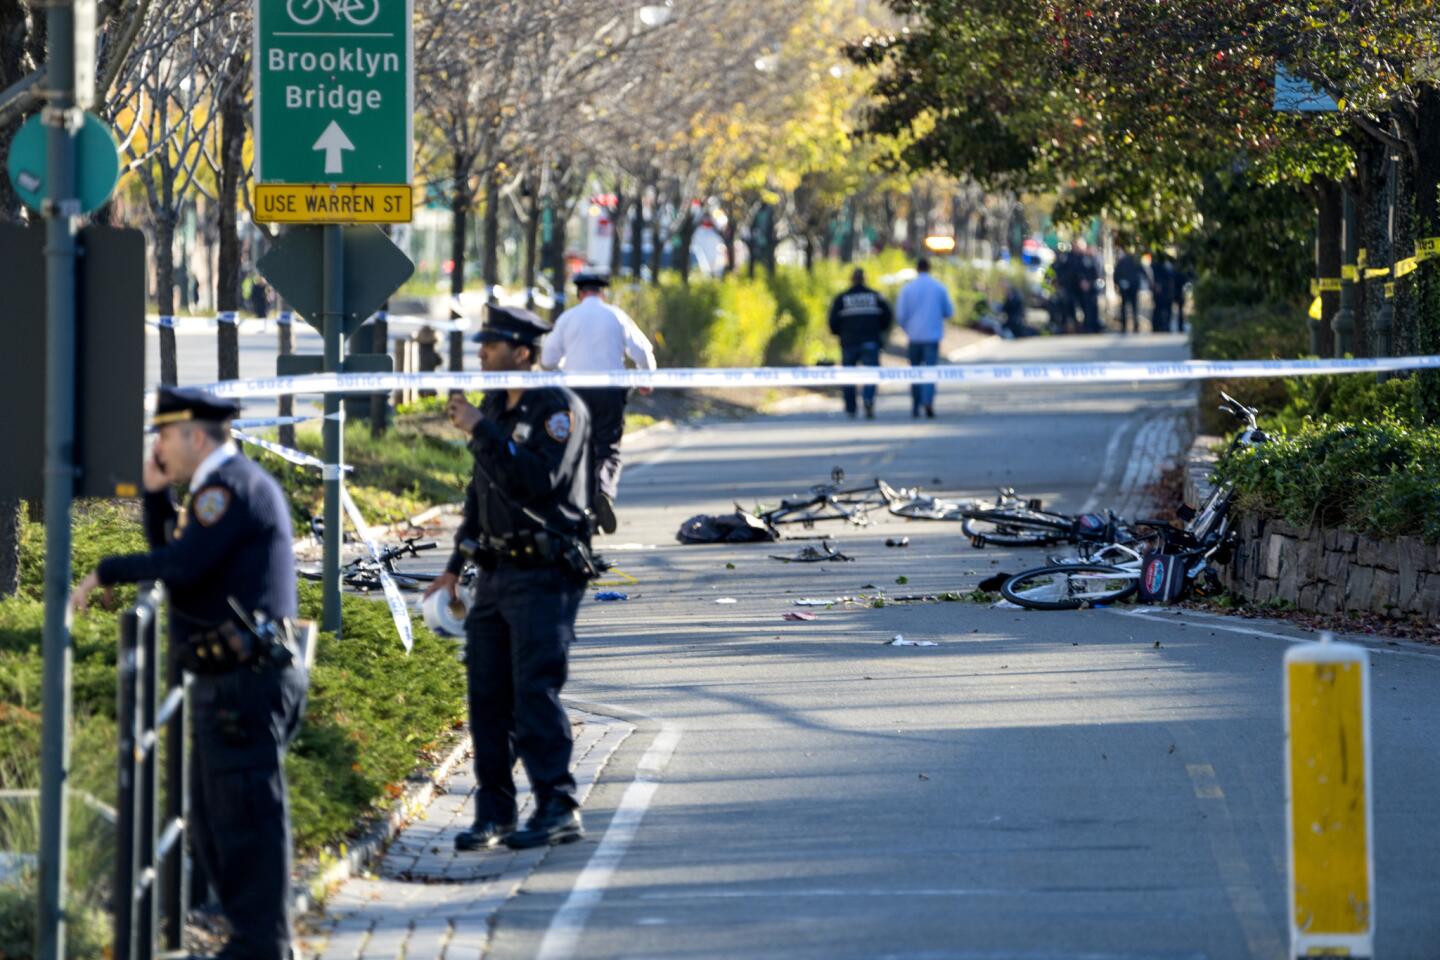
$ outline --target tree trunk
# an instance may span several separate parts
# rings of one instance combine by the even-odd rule
[[[553,324],[563,310],[566,300],[568,273],[565,255],[566,241],[566,225],[565,202],[557,202],[553,197],[547,209],[549,216],[548,229],[543,246],[544,252],[544,269],[548,271],[555,296],[555,305],[550,318]]]
[[[20,561],[20,535],[24,518],[22,501],[18,498],[6,497],[0,499],[0,597],[15,595],[19,587]]]
[[[858,204],[854,196],[847,198],[845,205],[845,226],[839,246],[839,258],[842,263],[849,264],[853,262],[856,248],[857,208]]]
[[[1415,215],[1412,230],[1416,240],[1440,236],[1440,153],[1440,89],[1427,85],[1421,88],[1417,128],[1419,132],[1419,163],[1415,166],[1413,190]],[[1440,352],[1440,259],[1430,259],[1421,263],[1417,272],[1411,275],[1415,282],[1415,312],[1411,320],[1411,352],[1426,355]],[[1423,371],[1416,375],[1420,382],[1419,400],[1422,415],[1427,423],[1440,422],[1440,372]]]
[[[482,244],[484,255],[482,270],[482,280],[486,288],[487,302],[497,302],[494,291],[499,283],[499,222],[500,214],[499,175],[493,167],[487,174],[485,190],[485,211],[482,226]]]
[[[918,256],[923,249],[920,242],[920,205],[918,188],[912,188],[907,206],[905,250],[912,256]]]
[[[609,275],[612,281],[619,281],[623,268],[623,240],[628,209],[624,196],[617,193],[615,207],[607,213],[611,221],[611,245],[609,262],[610,266]]]
[[[529,195],[526,199],[525,208],[526,221],[524,225],[524,271],[523,282],[526,289],[526,308],[533,311],[535,307],[535,293],[540,255],[540,208],[539,183],[532,179],[529,188]]]
[[[763,237],[764,257],[764,264],[767,274],[773,278],[776,272],[777,264],[778,226],[775,208],[771,205],[766,205]]]
[[[1383,292],[1379,281],[1366,281],[1364,271],[1383,259],[1386,244],[1384,175],[1387,150],[1376,143],[1359,152],[1356,209],[1359,245],[1364,257],[1358,266],[1357,288],[1357,315],[1353,349],[1357,357],[1377,356],[1376,326],[1380,307],[1383,303]]]
[[[658,286],[663,263],[664,240],[660,206],[660,199],[658,191],[655,196],[650,225],[651,241],[650,266],[652,283]]]
[[[815,257],[814,242],[813,238],[807,234],[803,240],[803,256],[804,268],[807,274],[813,274]]]
[[[693,208],[689,208],[678,224],[676,234],[676,253],[679,275],[682,285],[688,285],[691,271],[690,261],[694,235],[699,226],[699,219],[696,215]]]
[[[730,216],[722,233],[722,239],[726,255],[726,262],[721,276],[728,276],[734,273],[736,267],[737,249],[737,236],[738,228],[737,221],[734,216]]]
[[[175,308],[175,276],[173,246],[175,229],[174,214],[167,209],[155,216],[155,247],[154,254],[157,284],[157,309],[162,317],[173,317]],[[160,363],[161,384],[172,385],[178,384],[177,357],[177,345],[174,327],[162,325],[159,331]]]
[[[457,308],[465,283],[466,247],[469,211],[473,201],[469,186],[470,161],[468,157],[457,152],[453,157],[453,182],[451,199],[452,231],[451,255],[452,265],[450,280],[451,308],[450,317],[452,321],[461,317]],[[449,336],[449,370],[454,371],[463,371],[464,359],[463,335],[453,330]],[[386,341],[379,341],[382,351]],[[489,247],[487,242],[487,266]]]
[[[632,218],[629,234],[631,243],[630,270],[631,275],[637,282],[641,280],[643,269],[643,244],[645,222],[644,211],[644,191],[642,190],[636,198],[633,205]]]
[[[241,179],[244,171],[243,152],[246,135],[246,57],[242,49],[226,61],[224,96],[221,106],[221,165],[218,204],[218,225],[219,241],[216,307],[218,312],[237,312],[241,309],[241,252],[236,220]],[[221,380],[239,379],[238,322],[234,324],[218,323],[218,375]]]
[[[1317,276],[1323,279],[1338,279],[1341,274],[1342,256],[1343,208],[1341,187],[1333,181],[1321,181],[1316,185],[1319,196],[1317,227]],[[1339,307],[1340,292],[1321,290],[1322,313],[1318,328],[1312,327],[1312,348],[1320,358],[1333,356],[1333,333],[1332,324]]]

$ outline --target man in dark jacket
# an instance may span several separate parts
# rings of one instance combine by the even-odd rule
[[[833,300],[829,315],[829,330],[840,338],[843,366],[878,366],[880,349],[887,336],[893,318],[891,306],[879,293],[867,287],[863,270],[857,268],[852,272],[852,286]],[[844,386],[843,393],[846,412],[852,418],[857,416],[857,392],[855,386]],[[874,419],[875,385],[866,385],[863,389],[863,403],[867,419]]]
[[[1113,278],[1120,297],[1120,317],[1121,333],[1139,332],[1138,297],[1144,276],[1144,269],[1137,257],[1123,249],[1113,269]]]
[[[1153,302],[1152,325],[1152,332],[1169,332],[1171,328],[1174,298],[1175,270],[1163,253],[1157,253],[1152,256],[1151,277],[1151,285]]]

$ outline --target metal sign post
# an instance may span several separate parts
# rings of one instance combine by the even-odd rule
[[[75,138],[84,116],[75,106],[75,22],[72,4],[62,1],[51,4],[47,10],[48,54],[46,83],[50,96],[41,116],[48,129],[48,166],[44,215],[46,222],[47,358],[45,459],[46,527],[44,654],[38,955],[43,960],[61,960],[65,955],[65,886],[68,806],[66,793],[70,758],[71,675],[73,654],[67,620],[71,567],[71,507],[76,478],[74,457],[76,336],[76,223],[78,215]]]
[[[1290,957],[1316,956],[1373,957],[1375,899],[1372,842],[1371,751],[1368,653],[1360,646],[1331,642],[1328,633],[1318,642],[1291,647],[1284,659],[1287,749],[1286,758]]]
[[[299,305],[308,289],[315,307],[300,310],[324,335],[323,371],[340,373],[347,369],[344,346],[357,305],[348,302],[347,273],[369,274],[371,258],[350,256],[344,224],[409,222],[412,215],[413,135],[413,0],[255,0],[255,204],[257,221],[327,226],[305,227],[281,240],[313,247],[318,232],[319,250],[286,264],[270,255],[261,270],[290,302]],[[341,491],[344,443],[340,396],[327,394],[324,400],[324,629],[339,632],[341,625],[339,568],[343,527]],[[390,255],[404,262],[395,287],[413,272],[408,260],[382,237]],[[396,288],[385,287],[376,306]]]

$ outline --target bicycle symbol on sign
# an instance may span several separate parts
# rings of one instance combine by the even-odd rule
[[[357,27],[368,25],[376,19],[380,11],[380,0],[287,0],[286,9],[291,20],[296,24],[302,26],[309,26],[318,22],[328,8],[337,20],[342,19]]]

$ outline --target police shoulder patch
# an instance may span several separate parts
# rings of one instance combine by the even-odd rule
[[[546,420],[546,432],[556,441],[563,442],[568,439],[572,431],[572,413],[567,410],[554,413]]]
[[[212,526],[222,518],[230,506],[232,495],[228,489],[217,486],[210,486],[203,489],[196,494],[191,506],[191,512],[197,522],[204,526]]]

